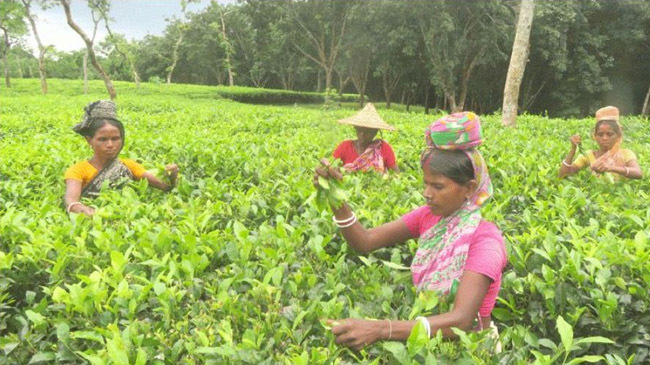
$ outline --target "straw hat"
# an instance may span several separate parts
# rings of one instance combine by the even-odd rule
[[[601,120],[612,120],[618,122],[619,118],[619,109],[613,106],[609,106],[599,109],[595,114],[596,120],[597,122]]]
[[[338,120],[338,123],[342,124],[346,124],[356,126],[377,129],[383,129],[393,131],[396,129],[383,121],[377,112],[373,104],[368,102],[365,107],[355,115],[351,117]]]

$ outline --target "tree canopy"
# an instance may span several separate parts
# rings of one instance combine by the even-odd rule
[[[94,46],[106,50],[97,54],[112,79],[133,81],[136,74],[144,81],[169,79],[178,83],[234,85],[323,92],[327,88],[359,93],[371,100],[425,105],[450,111],[465,109],[488,114],[502,108],[503,90],[515,32],[519,0],[462,1],[446,0],[404,2],[392,0],[357,1],[321,0],[285,0],[279,1],[241,0],[235,4],[224,5],[213,2],[201,11],[185,14],[184,20],[170,19],[164,33],[133,41],[117,34]],[[530,51],[518,101],[520,111],[555,116],[584,116],[605,104],[616,104],[627,114],[641,112],[650,83],[650,40],[650,3],[641,1],[573,0],[569,1],[541,1],[536,7],[530,37]],[[75,53],[50,52],[47,56],[48,76],[58,78],[80,77],[79,60]],[[9,49],[4,63],[11,77],[34,77],[25,67],[37,68],[35,59],[18,46]],[[13,37],[27,37],[23,26]]]

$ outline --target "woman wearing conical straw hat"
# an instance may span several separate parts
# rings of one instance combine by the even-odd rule
[[[638,164],[636,156],[631,150],[620,148],[623,137],[622,128],[619,122],[619,109],[610,105],[598,110],[595,115],[596,121],[593,137],[599,146],[599,150],[589,151],[580,155],[574,162],[573,158],[581,142],[580,134],[573,135],[570,139],[572,145],[569,154],[562,162],[559,173],[560,178],[577,173],[583,168],[589,166],[595,176],[607,178],[613,181],[618,181],[624,178],[637,179],[642,178],[642,172]]]
[[[393,131],[396,129],[383,121],[372,104],[368,103],[364,108],[355,115],[338,121],[341,124],[351,125],[355,127],[357,138],[356,140],[346,140],[339,144],[333,153],[333,157],[339,159],[343,162],[345,168],[348,172],[373,170],[384,174],[387,170],[399,171],[393,150],[387,142],[381,139],[374,139],[380,129]]]

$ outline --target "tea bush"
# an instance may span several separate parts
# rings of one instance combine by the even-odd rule
[[[92,155],[84,140],[71,131],[87,102],[106,97],[100,83],[91,81],[91,95],[81,95],[81,82],[51,80],[49,96],[38,95],[38,80],[14,80],[14,88],[1,90],[0,125],[0,363],[215,363],[497,363],[512,364],[600,361],[611,364],[644,363],[650,360],[650,274],[648,240],[650,229],[649,184],[647,178],[618,185],[605,184],[584,173],[560,182],[555,176],[573,133],[590,134],[594,120],[555,120],[537,116],[520,116],[518,129],[502,129],[498,116],[483,116],[486,142],[481,148],[487,160],[495,188],[495,196],[484,209],[484,217],[497,223],[507,239],[509,259],[495,313],[504,351],[498,355],[489,350],[494,344],[484,334],[468,333],[455,342],[423,338],[421,329],[416,329],[407,343],[381,342],[358,352],[336,346],[321,319],[348,317],[406,319],[435,311],[440,305],[435,297],[415,294],[407,268],[417,245],[415,241],[361,257],[348,248],[335,228],[329,212],[316,209],[312,175],[318,157],[328,156],[339,141],[353,136],[353,129],[334,123],[353,110],[245,105],[215,97],[215,88],[205,86],[144,84],[139,90],[129,83],[117,83],[119,114],[126,127],[126,145],[122,154],[151,168],[160,163],[176,162],[182,167],[180,185],[169,194],[147,188],[145,182],[136,182],[120,191],[109,191],[92,203],[99,207],[95,217],[68,216],[62,207],[63,173],[68,166]],[[379,110],[384,119],[397,127],[397,132],[383,134],[394,148],[403,173],[384,178],[375,175],[349,176],[344,183],[357,216],[367,225],[379,225],[423,204],[419,153],[424,143],[422,131],[438,116]],[[650,132],[646,119],[624,118],[625,145],[635,151],[646,174],[650,173]]]

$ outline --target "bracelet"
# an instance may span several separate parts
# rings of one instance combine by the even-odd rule
[[[415,318],[416,321],[420,321],[424,326],[426,330],[427,336],[427,338],[431,338],[431,327],[429,322],[427,318],[422,316],[419,316]]]
[[[343,224],[347,223],[356,218],[356,217],[353,211],[352,214],[350,217],[344,219],[338,220],[334,215],[333,217],[333,221],[338,224]]]
[[[336,223],[337,227],[341,228],[345,228],[349,227],[353,225],[357,222],[357,218],[356,215],[353,214],[353,215],[347,223]]]
[[[624,176],[625,176],[627,177],[629,173],[629,168],[626,166],[624,166],[625,172]]]
[[[345,228],[350,226],[354,224],[357,220],[357,218],[353,211],[350,217],[340,220],[336,219],[336,217],[333,217],[333,220],[336,225],[340,228]]]
[[[79,205],[83,205],[82,203],[77,201],[78,202],[73,202],[68,205],[66,211],[68,212],[66,213],[71,213],[71,210],[74,206]]]
[[[563,159],[562,163],[564,166],[569,167],[573,167],[573,165],[571,164],[566,163],[565,159],[564,161]]]
[[[390,320],[388,320],[389,324],[389,335],[387,340],[390,341],[392,337],[392,321]]]

